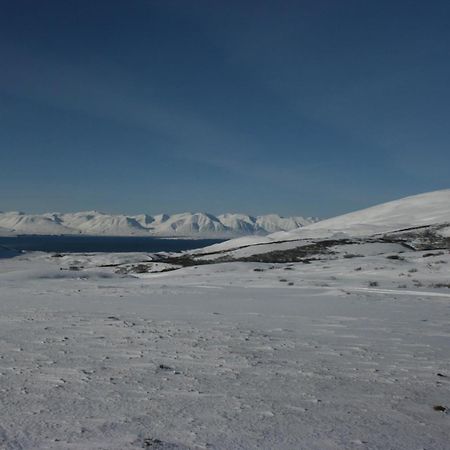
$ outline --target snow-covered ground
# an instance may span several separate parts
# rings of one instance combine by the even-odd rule
[[[68,255],[57,257],[38,252],[0,260],[0,449],[128,449],[137,448],[168,449],[449,449],[450,433],[450,361],[450,256],[448,251],[398,253],[397,247],[368,246],[339,248],[344,257],[302,264],[229,263],[189,267],[170,272],[124,275],[119,268],[150,261],[149,255]]]
[[[0,449],[270,449],[339,450],[358,449],[450,449],[450,190],[411,197],[269,237],[249,237],[182,254],[74,254],[18,253],[0,246]],[[227,216],[224,220],[245,225],[245,218]]]

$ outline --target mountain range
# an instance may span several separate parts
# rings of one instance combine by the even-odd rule
[[[206,213],[161,214],[153,216],[145,214],[131,216],[107,214],[96,211],[86,211],[88,212],[28,214],[21,212],[0,212],[0,235],[38,234],[47,235],[81,234],[90,235],[131,236],[197,237],[226,238],[248,235],[266,235],[274,232],[289,231],[317,222],[317,218],[291,217],[282,217],[276,214],[263,215],[254,217],[249,215],[229,213],[216,216]]]

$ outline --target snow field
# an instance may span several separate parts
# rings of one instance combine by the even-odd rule
[[[105,255],[84,256],[85,270],[59,270],[73,265],[81,255],[66,255],[63,260],[38,253],[0,260],[0,402],[0,442],[5,448],[98,449],[166,448],[177,449],[352,449],[374,449],[449,448],[449,415],[432,407],[449,405],[450,348],[449,343],[450,289],[438,285],[449,279],[450,254],[435,251],[430,257],[424,252],[403,253],[400,260],[386,258],[389,253],[302,264],[229,263],[186,268],[170,272],[125,276],[115,273],[115,267],[104,267]]]

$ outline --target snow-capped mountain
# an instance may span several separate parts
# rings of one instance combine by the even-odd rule
[[[153,216],[145,214],[132,216],[107,214],[96,211],[84,211],[86,212],[64,213],[27,214],[21,212],[0,212],[0,234],[36,234],[49,235],[76,234],[97,235],[134,236],[199,237],[221,237],[225,238],[248,235],[265,235],[278,231],[289,231],[318,220],[313,218],[293,217],[285,218],[275,214],[254,217],[243,214],[224,214],[217,216],[205,213],[160,214]]]
[[[197,213],[193,214],[189,213],[182,213],[164,217],[155,225],[154,232],[155,234],[164,235],[179,235],[188,236],[200,234],[207,235],[225,235],[231,232],[231,235],[234,231],[222,224],[218,218],[210,214],[202,213]]]
[[[59,216],[63,224],[68,228],[77,232],[85,234],[101,235],[105,234],[118,235],[126,235],[141,234],[147,230],[144,227],[136,218],[122,215],[112,215],[99,213],[95,211],[88,212],[84,212],[65,214]]]
[[[66,227],[57,215],[50,214],[36,215],[19,212],[7,212],[5,213],[0,213],[0,227],[7,230],[9,232],[13,232],[17,234],[64,234],[70,232],[70,229]]]

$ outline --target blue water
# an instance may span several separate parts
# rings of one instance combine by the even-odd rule
[[[205,247],[216,243],[223,242],[223,239],[174,239],[146,237],[78,236],[72,236],[68,235],[60,236],[23,235],[14,237],[0,237],[0,245],[19,250],[52,252],[69,253],[106,252],[158,252],[162,251],[173,252]]]

